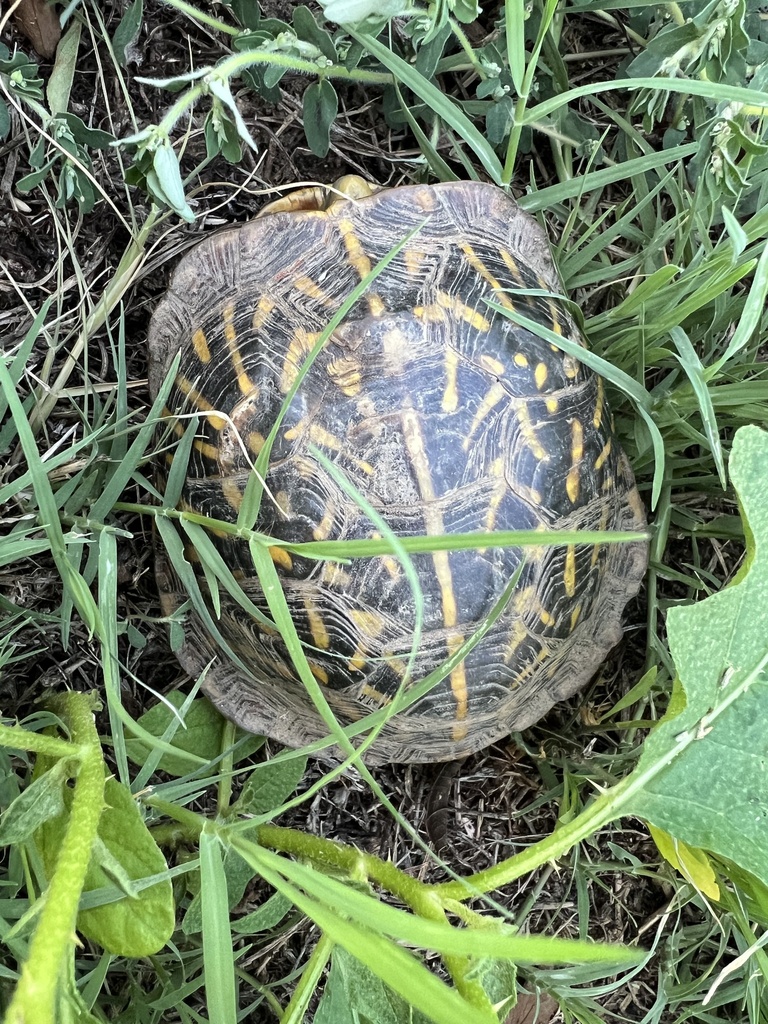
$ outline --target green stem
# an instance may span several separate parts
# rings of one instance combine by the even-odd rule
[[[256,64],[267,64],[326,78],[334,78],[365,84],[385,85],[393,83],[394,79],[390,73],[368,71],[358,68],[350,70],[342,65],[322,67],[316,62],[278,53],[255,50],[247,50],[232,55],[219,63],[178,98],[155,128],[153,133],[164,138],[170,134],[178,120],[203,96],[209,92],[209,81],[212,76],[225,82]],[[162,87],[162,80],[144,79],[150,84]]]
[[[78,906],[104,802],[105,769],[88,695],[68,692],[62,700],[63,712],[71,731],[74,744],[66,744],[68,756],[72,756],[74,746],[80,760],[67,827],[52,876],[43,899],[43,905],[20,979],[6,1018],[7,1024],[55,1024],[56,1004],[66,958],[75,943],[74,933]]]
[[[77,747],[72,743],[49,735],[29,731],[19,726],[11,727],[0,725],[0,746],[17,750],[26,750],[55,758],[65,758],[77,756],[78,752]]]
[[[300,1024],[303,1020],[311,999],[317,988],[323,971],[329,960],[335,944],[326,934],[322,933],[302,973],[299,981],[284,1012],[281,1017],[281,1024]]]
[[[539,55],[556,10],[558,0],[546,0],[542,14],[542,20],[539,30],[538,36],[526,68],[522,86],[514,110],[514,119],[508,142],[502,177],[502,185],[509,185],[512,178],[528,101],[538,66]]]

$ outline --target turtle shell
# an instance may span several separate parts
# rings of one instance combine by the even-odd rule
[[[407,706],[389,718],[367,754],[368,761],[434,761],[458,758],[537,721],[552,705],[585,685],[620,638],[623,608],[640,586],[648,557],[645,543],[476,548],[412,553],[409,561],[391,552],[343,561],[286,550],[285,542],[428,537],[508,530],[642,530],[646,519],[629,464],[615,437],[602,379],[556,341],[584,342],[568,311],[543,231],[506,194],[492,185],[466,182],[395,188],[321,203],[314,192],[252,221],[210,236],[182,259],[150,324],[150,388],[156,396],[177,357],[166,409],[172,441],[194,427],[179,507],[213,519],[204,536],[179,527],[180,543],[158,546],[157,576],[165,614],[183,620],[184,640],[177,654],[187,672],[204,675],[204,690],[221,711],[242,727],[296,747],[329,735],[273,619],[247,540],[225,528],[238,520],[254,465],[276,423],[255,529],[263,534],[312,673],[339,722],[365,732],[365,716],[404,698]],[[166,442],[161,477],[182,457]],[[518,325],[513,315],[542,326],[544,336]],[[188,600],[190,579],[198,590],[197,600]]]

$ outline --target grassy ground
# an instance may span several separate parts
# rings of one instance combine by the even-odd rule
[[[765,339],[767,163],[762,103],[768,104],[766,17],[744,2],[627,7],[548,3],[487,5],[477,18],[466,0],[432,4],[418,18],[393,5],[391,23],[362,23],[364,2],[332,0],[326,14],[284,3],[229,4],[137,3],[69,7],[55,62],[38,56],[4,5],[0,57],[0,374],[0,689],[3,704],[0,1000],[9,1021],[227,1022],[247,1021],[510,1021],[762,1022],[768,1020],[764,939],[768,910],[765,845],[748,823],[766,813],[766,750],[749,733],[746,777],[720,742],[761,721],[767,608],[755,575],[765,567],[748,547],[727,462],[738,428],[768,421]],[[274,190],[297,181],[329,181],[353,171],[387,185],[474,176],[506,186],[547,229],[568,294],[580,308],[592,351],[605,362],[619,434],[630,457],[654,528],[647,588],[628,611],[626,640],[586,692],[519,737],[472,758],[451,778],[428,766],[325,773],[319,762],[283,754],[223,722],[196,693],[176,700],[187,729],[156,698],[187,683],[170,650],[153,578],[152,520],[159,498],[151,482],[155,419],[146,388],[146,323],[180,254],[212,228],[251,217]],[[729,627],[729,636],[758,638],[742,665],[716,631],[726,620],[729,582],[749,583],[750,622]],[[727,708],[696,688],[711,661],[724,691],[736,672],[740,691]],[[739,495],[758,534],[766,455]],[[694,710],[665,747],[664,714]],[[715,612],[703,627],[684,616],[692,601]],[[703,778],[713,804],[686,813]],[[702,652],[700,667],[685,649],[686,630]]]

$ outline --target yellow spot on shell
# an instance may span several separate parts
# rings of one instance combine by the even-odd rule
[[[250,431],[247,438],[248,447],[254,454],[258,455],[261,451],[265,443],[265,438],[260,432],[254,431]]]
[[[260,330],[266,322],[275,306],[275,301],[265,295],[260,298],[253,315],[252,324],[254,330]]]
[[[545,403],[548,412],[553,415],[557,413],[559,406],[558,400],[555,398],[548,398]]]
[[[534,377],[537,389],[541,390],[541,389],[546,383],[548,375],[548,368],[544,362],[539,362],[535,368]]]
[[[321,614],[311,601],[305,597],[304,602],[305,609],[310,630],[315,646],[326,651],[330,645],[330,637]]]
[[[199,360],[206,364],[210,361],[211,355],[206,336],[202,329],[198,329],[193,333],[192,340],[193,348]]]
[[[572,505],[578,500],[580,489],[580,470],[583,457],[583,432],[582,423],[577,419],[573,419],[571,426],[572,433],[571,444],[571,457],[572,463],[566,478],[566,492]]]
[[[234,479],[224,476],[221,481],[222,493],[232,509],[238,513],[242,503],[243,495]]]
[[[564,586],[567,597],[573,597],[576,589],[576,570],[575,549],[574,545],[569,545],[566,549],[566,554],[564,574]]]
[[[514,363],[518,366],[523,368],[528,366],[528,360],[526,356],[522,353],[516,353],[514,357]]]
[[[572,356],[566,354],[563,359],[563,366],[565,374],[568,379],[574,379],[578,374],[581,365],[579,361]]]
[[[419,276],[423,262],[425,258],[425,253],[421,250],[413,249],[409,248],[404,251],[404,260],[406,269],[409,276],[415,277]]]
[[[503,363],[499,360],[486,354],[484,354],[479,357],[479,364],[488,372],[493,374],[498,377],[502,376],[505,368]]]
[[[324,516],[313,530],[313,536],[316,541],[324,540],[328,538],[333,527],[334,521],[334,513],[332,509],[326,509]]]
[[[328,672],[320,666],[308,662],[312,674],[321,684],[326,685],[329,680]]]
[[[275,546],[270,546],[268,549],[269,555],[276,566],[288,572],[292,572],[293,568],[292,559],[290,555],[285,549]]]

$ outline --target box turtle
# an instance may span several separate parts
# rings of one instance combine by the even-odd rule
[[[195,424],[179,506],[219,521],[236,522],[254,463],[280,412],[284,414],[270,452],[256,529],[274,540],[270,553],[314,677],[339,721],[347,725],[407,694],[430,674],[439,682],[389,719],[367,754],[368,761],[438,761],[461,757],[538,720],[553,704],[585,686],[620,635],[623,608],[640,586],[647,560],[646,543],[482,548],[414,553],[408,562],[389,553],[343,561],[287,552],[280,542],[382,538],[382,529],[403,538],[507,530],[643,530],[646,520],[631,469],[615,437],[602,378],[553,342],[558,335],[584,345],[565,302],[544,233],[505,193],[491,184],[461,182],[379,189],[351,176],[332,189],[307,189],[267,207],[257,219],[210,236],[182,259],[149,327],[150,386],[156,396],[178,355],[166,411],[170,442]],[[185,532],[172,557],[158,544],[157,575],[164,613],[183,621],[184,640],[177,653],[187,672],[204,675],[204,690],[221,711],[239,725],[296,747],[328,735],[272,619],[246,540],[213,526],[204,557]],[[326,327],[356,287],[360,293],[329,334]],[[509,318],[514,312],[548,329],[544,337]],[[183,580],[196,579],[202,599],[189,603]],[[173,464],[173,444],[165,440],[161,478]],[[212,560],[230,571],[212,585]],[[499,600],[517,576],[505,605]]]

